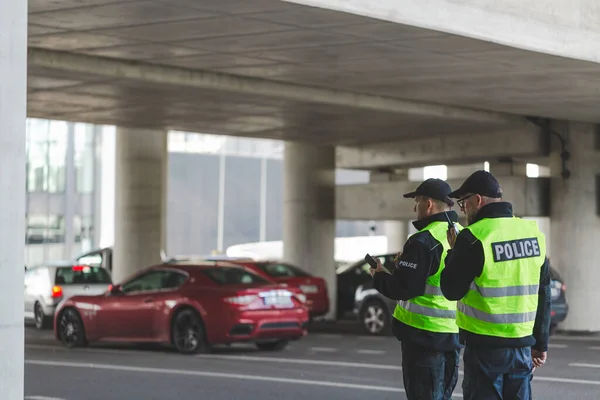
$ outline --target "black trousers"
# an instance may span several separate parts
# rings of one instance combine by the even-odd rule
[[[519,348],[498,348],[479,346],[472,346],[466,345],[464,353],[464,364],[465,374],[463,382],[463,394],[464,400],[531,400],[531,381],[533,364],[531,354],[531,348],[527,347]]]
[[[451,399],[458,380],[459,358],[460,350],[442,352],[422,347],[409,342],[402,342],[402,365],[404,386],[408,400],[447,400]]]

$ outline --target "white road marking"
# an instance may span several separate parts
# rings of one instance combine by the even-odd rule
[[[339,388],[371,391],[405,393],[404,388],[365,385],[339,382],[310,380],[262,376],[241,374],[223,373],[183,370],[176,369],[156,368],[103,364],[96,364],[69,362],[59,362],[39,360],[26,360],[24,363],[32,365],[58,367],[67,367],[80,369],[84,368],[89,369],[99,369],[115,371],[122,371],[140,373],[151,373],[190,376],[195,376],[219,378],[273,382],[296,384],[316,386],[334,387]],[[456,395],[460,397],[463,395]]]
[[[566,344],[562,344],[550,343],[549,345],[548,343],[548,348],[567,348],[570,346]]]
[[[260,362],[283,363],[306,365],[321,365],[354,368],[388,370],[398,371],[403,369],[399,366],[386,364],[375,364],[352,362],[287,358],[265,357],[258,356],[214,355],[209,354],[207,355],[198,355],[195,357],[202,358],[224,360]],[[586,385],[600,386],[600,381],[542,376],[534,375],[534,382],[537,381]],[[129,350],[126,352],[114,350],[94,349],[82,349],[76,351],[82,353],[92,352],[97,353],[114,353],[122,355],[130,352]],[[34,345],[38,348],[57,350],[63,350],[68,352],[72,350],[52,346]],[[142,351],[134,351],[141,354],[155,355],[157,353],[150,353]],[[464,375],[464,371],[459,371],[459,375]],[[27,345],[28,348],[33,345]],[[589,366],[594,364],[585,364]],[[580,366],[574,365],[568,364],[572,366]]]
[[[364,349],[366,350],[356,350],[356,353],[360,354],[375,355],[382,355],[386,353],[384,350],[370,350]]]
[[[569,366],[573,367],[590,368],[594,368],[598,369],[600,368],[600,364],[579,363],[578,363],[570,363]]]
[[[600,341],[600,336],[575,336],[559,335],[555,335],[551,337],[552,341],[556,340],[563,341],[577,341],[581,342],[590,341]]]
[[[600,350],[600,346],[592,346],[588,347],[588,349],[593,350]]]
[[[198,358],[203,358],[238,361],[253,361],[262,362],[283,363],[307,365],[317,365],[341,367],[370,369],[389,370],[399,371],[403,369],[399,366],[380,364],[375,364],[352,362],[303,359],[283,358],[252,356],[220,355],[197,355]]]
[[[54,397],[40,396],[25,396],[25,400],[64,400],[66,399]]]
[[[327,347],[310,347],[310,350],[318,352],[337,352],[338,350],[339,349]]]

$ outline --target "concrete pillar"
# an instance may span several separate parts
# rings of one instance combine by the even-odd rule
[[[597,266],[598,248],[600,241],[600,219],[598,206],[600,186],[598,181],[600,173],[600,152],[594,145],[596,130],[592,124],[569,123],[561,127],[555,126],[556,130],[564,135],[567,140],[567,149],[570,153],[570,158],[566,164],[572,175],[565,181],[561,176],[560,148],[556,145],[551,164],[552,175],[551,182],[551,239],[551,259],[554,266],[561,272],[568,288],[567,297],[570,309],[563,328],[569,331],[600,332],[600,314],[596,310],[596,305],[600,303],[600,291],[597,286],[600,279],[600,270]],[[553,138],[553,146],[558,141]]]
[[[397,253],[402,251],[404,245],[407,239],[408,233],[408,222],[404,220],[392,220],[388,221],[385,221],[385,234],[387,237],[388,246],[387,244],[388,253]]]
[[[284,193],[283,226],[284,259],[300,267],[317,276],[323,277],[327,282],[330,301],[330,311],[325,319],[333,319],[335,315],[337,286],[334,264],[335,226],[335,147],[325,147],[296,143],[286,143],[284,155]]]
[[[115,163],[115,238],[113,258],[113,280],[118,283],[141,268],[161,262],[160,251],[164,248],[165,236],[167,161],[168,163],[167,142],[167,135],[166,131],[118,128],[116,134]]]
[[[25,167],[26,161],[25,148],[27,56],[27,1],[0,1],[0,75],[2,79],[0,87],[0,190],[2,197],[0,204],[0,273],[3,283],[3,300],[0,306],[0,396],[3,400],[22,400],[24,396],[24,312],[23,305],[25,214]]]

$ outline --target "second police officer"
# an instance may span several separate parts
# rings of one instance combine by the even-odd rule
[[[373,276],[373,287],[386,297],[398,301],[393,317],[393,332],[401,343],[403,379],[408,400],[442,400],[451,399],[452,393],[457,383],[460,347],[456,319],[456,302],[447,300],[443,295],[440,288],[440,276],[444,268],[444,260],[449,247],[446,233],[448,228],[447,215],[458,227],[458,214],[450,209],[454,203],[449,197],[452,188],[444,181],[439,179],[427,179],[413,192],[405,194],[405,198],[414,198],[417,220],[413,224],[418,232],[409,238],[396,262],[396,267],[390,275],[385,270],[378,259],[378,269],[370,269]]]
[[[449,251],[441,277],[441,288],[446,298],[458,301],[457,312],[457,324],[460,329],[461,342],[465,342],[463,392],[464,400],[511,399],[531,399],[530,381],[534,367],[540,367],[545,364],[550,322],[550,276],[544,235],[539,230],[536,223],[515,217],[510,203],[502,201],[502,190],[497,180],[486,171],[477,171],[468,178],[459,189],[451,194],[467,217],[468,226],[457,235],[448,229],[448,240],[453,249]]]

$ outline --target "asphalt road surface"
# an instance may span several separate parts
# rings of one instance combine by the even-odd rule
[[[233,399],[258,400],[280,399],[293,400],[405,399],[402,386],[399,343],[393,337],[371,337],[343,334],[313,333],[281,352],[262,352],[248,345],[219,348],[209,355],[184,356],[164,348],[153,346],[142,347],[113,345],[99,345],[84,349],[68,350],[54,340],[50,331],[39,332],[32,328],[26,328],[25,363],[25,398],[31,400],[171,400],[198,398],[216,400],[229,400]],[[593,338],[563,337],[553,337],[547,365],[536,372],[533,383],[534,399],[556,400],[571,399],[600,399],[600,340]],[[461,378],[455,392],[455,399],[462,399],[462,371]]]

